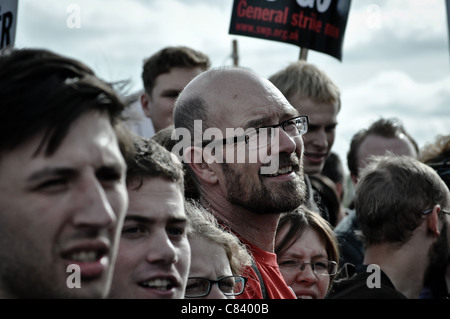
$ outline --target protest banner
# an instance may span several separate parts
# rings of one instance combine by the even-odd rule
[[[296,45],[302,48],[306,48],[328,54],[342,61],[342,48],[351,0],[243,0],[234,0],[229,30],[229,34],[234,34],[282,42]]]
[[[18,4],[18,0],[0,0],[0,51],[7,47],[13,47],[14,45],[16,32]]]

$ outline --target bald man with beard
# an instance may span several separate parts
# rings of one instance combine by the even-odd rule
[[[247,268],[244,275],[248,278],[248,285],[244,293],[237,298],[268,298],[273,299],[296,298],[284,281],[278,268],[274,247],[275,234],[281,213],[293,210],[303,202],[305,195],[305,188],[303,172],[303,146],[302,135],[308,130],[308,117],[300,114],[270,81],[249,70],[240,68],[220,68],[206,71],[191,81],[181,93],[176,103],[174,113],[175,134],[179,136],[188,131],[191,139],[188,146],[183,149],[184,158],[199,190],[201,204],[216,216],[221,224],[239,237],[242,242],[247,245],[254,259],[254,265]]]

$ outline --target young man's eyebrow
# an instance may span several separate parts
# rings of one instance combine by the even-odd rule
[[[171,218],[167,221],[169,221],[169,223],[177,224],[186,223],[188,222],[188,219],[186,218],[179,218],[173,217],[175,218]]]
[[[177,97],[182,90],[174,89],[166,89],[168,90],[164,90],[159,94],[162,96],[174,96],[176,95]]]
[[[57,167],[55,168],[45,168],[37,171],[33,173],[27,178],[27,182],[31,182],[52,176],[72,176],[76,174],[76,172],[74,169],[70,168],[61,167],[61,168]]]
[[[125,221],[133,221],[145,223],[150,223],[154,222],[154,220],[150,218],[138,215],[126,215],[125,217]]]
[[[303,260],[304,256],[303,254],[293,253],[289,253],[284,256],[285,257],[299,259]],[[312,260],[315,260],[319,258],[327,258],[327,256],[326,252],[324,253],[319,253],[315,254],[312,256],[311,257]]]
[[[153,218],[139,215],[128,215],[125,217],[125,221],[132,221],[152,224],[150,223],[154,223],[157,221]],[[172,224],[177,223],[187,223],[187,216],[186,218],[170,217],[167,221],[167,222]]]

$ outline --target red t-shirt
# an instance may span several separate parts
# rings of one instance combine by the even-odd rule
[[[297,299],[291,288],[287,286],[279,270],[276,254],[265,251],[247,242],[241,237],[239,237],[246,246],[251,254],[263,280],[269,299]],[[243,294],[236,296],[236,299],[263,299],[260,282],[258,276],[252,268],[251,266],[248,266],[242,275],[248,278],[247,284]]]

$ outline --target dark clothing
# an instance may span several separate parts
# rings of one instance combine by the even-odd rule
[[[317,203],[321,201],[320,194],[314,188],[308,175],[306,174],[305,173],[304,177],[306,188],[305,200],[304,205],[309,209],[315,212],[318,212],[323,218],[329,222],[330,222],[330,218],[329,214],[327,210],[323,211],[320,209],[318,204]]]
[[[326,297],[328,299],[408,299],[402,293],[395,289],[394,285],[385,273],[380,268],[379,272],[380,276],[379,281],[380,287],[369,288],[369,284],[373,283],[374,276],[376,276],[376,272],[367,271],[367,265],[362,266],[364,271],[357,273],[349,278],[339,280],[334,282],[331,290]]]
[[[362,271],[362,267],[364,256],[364,244],[362,240],[358,236],[355,232],[360,230],[359,223],[354,209],[336,226],[334,230],[339,244],[340,256],[340,267],[347,263],[353,264],[358,272]]]

